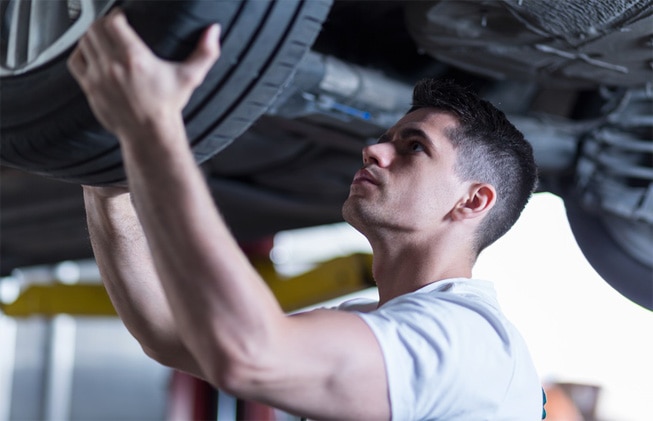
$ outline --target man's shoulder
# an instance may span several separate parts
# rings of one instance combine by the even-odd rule
[[[461,307],[460,310],[465,309],[475,312],[490,312],[496,314],[501,313],[496,294],[493,284],[489,281],[466,278],[452,278],[431,283],[411,292],[403,294],[392,299],[380,306],[378,300],[366,298],[355,298],[345,301],[338,306],[338,310],[366,313],[378,312],[385,313],[400,311],[409,313],[411,309],[417,312],[426,311],[440,307],[448,307],[455,311],[456,307]]]
[[[377,309],[378,307],[378,300],[374,300],[367,298],[352,298],[341,303],[337,308],[338,310],[347,311],[357,312],[368,313]]]
[[[394,406],[393,414],[404,419],[412,417],[428,417],[433,414],[442,414],[445,419],[464,419],[452,415],[453,408],[464,407],[472,414],[480,414],[483,410],[480,406],[472,410],[470,401],[458,402],[459,396],[466,396],[477,402],[492,402],[497,413],[511,412],[508,408],[498,409],[506,396],[519,407],[532,407],[532,393],[539,391],[538,380],[526,346],[518,332],[499,310],[492,282],[469,279],[456,279],[436,282],[387,302],[377,309],[361,314],[375,334],[384,354],[391,387],[391,399]],[[479,376],[485,380],[481,385],[478,381]],[[450,396],[454,400],[445,400],[443,396]],[[528,404],[517,403],[527,399]]]
[[[459,306],[474,311],[484,310],[485,311],[490,310],[495,313],[500,313],[500,309],[497,298],[496,292],[492,283],[488,281],[468,278],[454,278],[434,282],[410,293],[405,294],[388,301],[384,307],[388,308],[396,306],[410,305],[410,303],[418,303],[428,306],[442,306],[455,307]]]

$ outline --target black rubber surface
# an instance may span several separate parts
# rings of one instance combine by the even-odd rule
[[[645,308],[653,311],[653,269],[635,259],[623,250],[610,235],[600,218],[582,210],[573,199],[565,198],[565,205],[569,222],[577,242],[588,261],[601,277],[620,293],[632,301]]]
[[[120,5],[139,34],[158,55],[171,59],[181,60],[192,50],[201,31],[210,23],[219,22],[222,27],[222,56],[195,93],[184,110],[187,133],[198,162],[202,162],[216,154],[247,129],[268,107],[291,78],[298,63],[313,43],[330,8],[331,0],[286,0],[280,1],[244,0],[123,1]],[[4,165],[53,178],[81,184],[107,184],[120,183],[125,179],[117,140],[99,126],[88,107],[85,98],[66,68],[67,53],[47,65],[26,74],[2,79],[0,161]]]

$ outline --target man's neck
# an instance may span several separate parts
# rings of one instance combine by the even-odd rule
[[[414,291],[429,284],[445,279],[461,277],[470,278],[474,259],[470,257],[469,251],[462,247],[460,241],[447,241],[446,237],[439,240],[421,240],[414,237],[401,235],[388,238],[380,238],[370,239],[374,255],[373,272],[379,291],[381,305],[395,297]]]

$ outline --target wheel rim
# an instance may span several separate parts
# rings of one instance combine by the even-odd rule
[[[0,77],[13,76],[28,72],[46,64],[73,46],[97,17],[103,15],[117,0],[7,0],[0,3],[0,18],[2,23],[0,49]]]

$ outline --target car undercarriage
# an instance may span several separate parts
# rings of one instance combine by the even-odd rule
[[[314,39],[260,107],[260,116],[234,129],[217,126],[206,138],[226,138],[198,154],[214,197],[236,237],[244,243],[267,237],[281,230],[340,222],[340,206],[347,194],[352,175],[361,166],[360,151],[409,109],[413,82],[423,77],[448,78],[469,86],[502,109],[533,145],[541,177],[538,191],[555,193],[564,200],[571,229],[591,265],[618,291],[640,306],[653,310],[653,73],[652,48],[653,1],[604,0],[591,2],[530,0],[460,1],[336,1],[307,12],[302,1],[283,31],[296,30],[295,16],[305,12],[316,27]],[[137,11],[151,2],[71,1],[49,2],[2,1],[2,133],[0,273],[6,277],[16,268],[91,257],[79,184],[121,183],[119,166],[107,171],[92,150],[72,166],[57,163],[58,155],[68,157],[59,141],[70,151],[103,135],[90,121],[64,131],[62,118],[74,121],[79,113],[64,113],[45,104],[60,100],[41,98],[28,84],[36,78],[65,78],[52,62],[63,60],[83,31],[82,18],[92,21],[116,4]],[[223,39],[226,47],[239,45],[237,18]],[[61,100],[60,110],[73,109],[82,96],[77,93]],[[247,17],[249,1],[234,2],[238,18]],[[233,73],[245,66],[247,56],[234,54]],[[272,31],[279,23],[271,18],[281,6],[259,25]],[[207,98],[192,112],[210,114],[212,109]],[[56,12],[57,24],[37,26]],[[42,131],[49,136],[30,144],[30,136],[41,136]],[[295,57],[281,45],[276,53]],[[222,94],[220,84],[206,98]],[[230,111],[241,105],[235,99]]]

